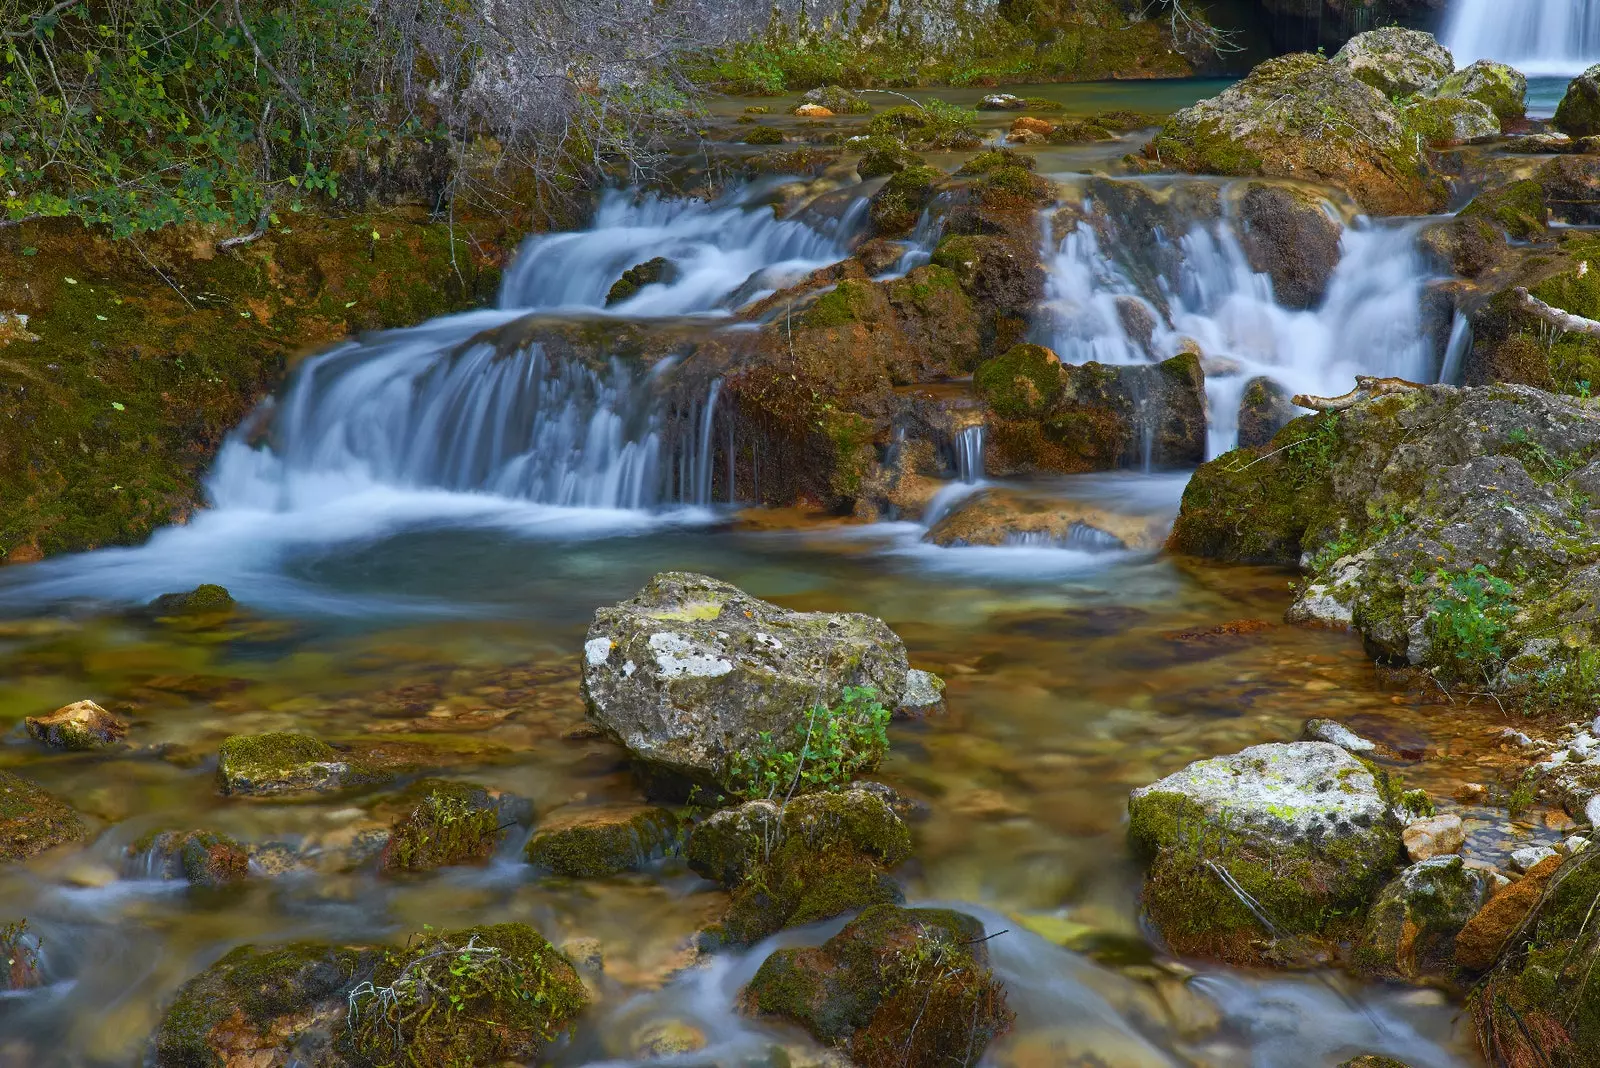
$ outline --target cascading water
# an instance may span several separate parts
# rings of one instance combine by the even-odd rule
[[[1416,245],[1421,221],[1392,224],[1361,221],[1343,231],[1340,258],[1321,301],[1311,309],[1287,308],[1275,300],[1271,279],[1253,269],[1229,218],[1195,220],[1183,234],[1156,234],[1166,265],[1132,264],[1119,257],[1125,250],[1106,251],[1094,227],[1085,221],[1061,235],[1047,235],[1045,255],[1050,266],[1043,340],[1067,363],[1140,364],[1173,356],[1193,342],[1204,352],[1210,413],[1209,455],[1216,456],[1236,443],[1238,406],[1246,383],[1258,374],[1275,380],[1289,393],[1341,394],[1353,387],[1355,375],[1394,376],[1416,381],[1434,378],[1436,346],[1424,314],[1424,298],[1431,273]],[[1142,307],[1141,318],[1155,325],[1147,341],[1129,331],[1128,307]]]
[[[1441,37],[1460,66],[1479,59],[1490,59],[1510,64],[1532,75],[1571,75],[1600,61],[1600,0],[1521,0],[1517,4],[1500,0],[1454,0]]]

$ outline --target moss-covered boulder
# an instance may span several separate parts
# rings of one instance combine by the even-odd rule
[[[671,572],[657,575],[632,600],[596,610],[584,648],[583,690],[590,719],[641,761],[663,773],[737,796],[740,790],[739,761],[763,752],[764,739],[794,739],[818,706],[838,707],[846,687],[868,687],[888,709],[898,705],[908,669],[903,642],[879,619],[857,614],[793,612],[751,596],[731,585],[699,574]]]
[[[1240,448],[1256,448],[1268,444],[1279,431],[1299,415],[1300,411],[1292,402],[1289,392],[1268,376],[1255,376],[1247,382],[1243,391],[1237,416],[1237,443]]]
[[[838,85],[828,85],[811,89],[803,94],[797,108],[807,105],[820,106],[835,115],[860,114],[871,113],[872,107],[864,95]]]
[[[975,492],[945,513],[922,537],[925,542],[947,547],[1018,545],[1056,545],[1091,551],[1119,549],[1149,550],[1158,548],[1165,536],[1165,521],[1136,513],[1121,513],[1089,504],[1018,490],[995,488]]]
[[[909,909],[884,904],[868,909],[820,947],[778,950],[763,963],[744,995],[753,1011],[795,1022],[820,1041],[845,1052],[856,1065],[931,1068],[952,1063],[952,1054],[975,1061],[993,1040],[1009,1031],[1013,1018],[1004,989],[989,968],[982,923],[967,915],[944,909]]]
[[[146,608],[149,613],[157,617],[200,616],[228,614],[237,610],[237,602],[226,588],[220,585],[206,583],[188,591],[163,594],[153,600]]]
[[[1452,55],[1429,33],[1397,27],[1385,27],[1355,35],[1333,56],[1330,62],[1347,70],[1354,76],[1389,98],[1408,96],[1434,89],[1455,71]]]
[[[916,225],[924,209],[945,177],[943,172],[931,166],[916,164],[896,171],[871,200],[870,215],[875,231],[881,236],[896,236],[910,232]]]
[[[336,1047],[357,1065],[491,1065],[535,1062],[548,1043],[570,1027],[589,999],[574,966],[536,931],[525,924],[506,923],[424,936],[402,950],[388,950],[378,960],[369,985],[356,986],[347,996],[349,1014]]]
[[[1402,108],[1400,114],[1403,125],[1431,147],[1440,148],[1480,141],[1498,136],[1501,132],[1500,121],[1489,106],[1475,99],[1463,97],[1420,98]]]
[[[289,732],[276,732],[257,735],[237,735],[226,738],[219,747],[217,777],[219,790],[224,794],[238,796],[282,796],[298,794],[332,792],[385,781],[392,776],[386,771],[341,753],[315,736]]]
[[[1238,204],[1238,217],[1242,224],[1241,243],[1252,268],[1271,277],[1274,297],[1279,304],[1295,308],[1311,308],[1320,303],[1342,254],[1340,244],[1344,229],[1340,221],[1333,216],[1325,199],[1300,187],[1264,182],[1249,182]]]
[[[62,845],[80,841],[88,837],[89,832],[81,817],[66,803],[33,782],[8,771],[0,770],[0,862],[20,860]]]
[[[745,144],[755,146],[764,146],[781,145],[786,141],[782,132],[777,128],[758,124],[751,127],[745,134],[743,140]]]
[[[1550,879],[1542,899],[1491,975],[1476,991],[1470,1005],[1485,1055],[1492,1061],[1507,1064],[1540,1064],[1558,1068],[1592,1068],[1600,1062],[1600,987],[1595,978],[1600,950],[1600,933],[1595,923],[1600,892],[1600,851],[1589,849],[1568,859]]]
[[[1526,112],[1527,79],[1521,72],[1505,64],[1485,59],[1480,59],[1443,79],[1432,92],[1439,97],[1460,97],[1476,100],[1488,106],[1502,124],[1522,119]]]
[[[127,725],[91,700],[82,700],[63,707],[43,716],[26,718],[24,722],[27,732],[35,741],[54,749],[72,751],[87,751],[114,746],[126,736]]]
[[[136,876],[169,879],[182,879],[197,887],[216,888],[242,882],[249,874],[249,852],[244,846],[229,836],[210,830],[168,831],[148,835],[130,846],[128,852]]]
[[[1294,957],[1294,947],[1276,945],[1278,937],[1340,937],[1404,858],[1392,789],[1385,776],[1337,746],[1319,742],[1257,745],[1234,755],[1199,761],[1152,785],[1135,790],[1130,799],[1130,842],[1151,863],[1142,898],[1147,914],[1174,951],[1242,963]]]
[[[1576,139],[1600,134],[1600,63],[1589,68],[1570,82],[1552,121],[1557,129]]]
[[[375,952],[310,943],[273,947],[238,946],[180,988],[151,1039],[148,1060],[156,1068],[224,1068],[247,1063],[286,1063],[296,1042],[326,1046],[341,1026],[346,991],[375,963]]]
[[[1369,913],[1353,959],[1358,968],[1369,975],[1409,983],[1436,982],[1451,986],[1458,974],[1455,953],[1455,938],[1493,893],[1493,882],[1487,870],[1467,866],[1459,855],[1435,857],[1407,867],[1382,889]]]
[[[449,780],[426,779],[406,791],[415,803],[394,822],[380,859],[381,869],[389,872],[424,871],[446,866],[485,863],[492,857],[503,832],[500,799],[482,786]]]
[[[678,280],[681,273],[677,265],[665,257],[658,256],[626,270],[609,289],[605,302],[608,307],[630,299],[646,286],[656,284],[668,285]]]
[[[1269,59],[1223,93],[1173,114],[1143,152],[1148,165],[1203,174],[1300,179],[1345,189],[1366,211],[1377,214],[1423,214],[1443,208],[1446,198],[1443,183],[1429,175],[1415,137],[1389,99],[1343,66],[1306,53]]]
[[[921,157],[898,139],[885,136],[868,137],[860,146],[863,154],[857,165],[857,174],[863,181],[891,175],[921,165]]]
[[[1545,235],[1549,216],[1544,187],[1540,182],[1532,179],[1525,179],[1487,190],[1474,198],[1459,214],[1468,219],[1485,219],[1499,226],[1510,236],[1519,240],[1531,240]]]
[[[679,820],[667,809],[640,805],[618,804],[601,806],[570,806],[555,811],[539,825],[525,848],[528,862],[561,875],[576,878],[598,878],[636,870],[678,849],[680,839]]]
[[[983,139],[972,126],[975,114],[936,100],[922,104],[911,104],[889,108],[874,116],[867,126],[869,134],[894,136],[926,149],[965,150],[981,147]]]

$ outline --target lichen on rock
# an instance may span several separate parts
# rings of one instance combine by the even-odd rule
[[[1452,55],[1429,33],[1397,27],[1385,27],[1355,35],[1329,60],[1332,64],[1343,67],[1360,80],[1374,87],[1386,97],[1401,97],[1432,90],[1455,71]]]
[[[1476,100],[1488,106],[1502,124],[1522,119],[1526,110],[1527,78],[1521,72],[1506,64],[1486,59],[1480,59],[1444,78],[1432,91],[1439,97],[1461,97]]]

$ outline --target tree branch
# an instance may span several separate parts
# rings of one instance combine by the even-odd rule
[[[1583,317],[1552,306],[1532,296],[1526,288],[1517,287],[1513,292],[1523,310],[1550,324],[1566,332],[1600,337],[1600,321]]]

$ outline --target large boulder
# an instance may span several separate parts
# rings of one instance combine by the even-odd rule
[[[1266,444],[1301,411],[1293,404],[1289,391],[1267,376],[1255,376],[1247,382],[1242,394],[1237,419],[1237,441],[1240,448],[1255,448]]]
[[[1443,208],[1446,198],[1443,183],[1429,176],[1415,137],[1387,96],[1357,78],[1346,65],[1332,63],[1312,54],[1293,54],[1269,60],[1220,94],[1174,114],[1144,152],[1153,165],[1197,173],[1297,179],[1337,187],[1349,193],[1363,209],[1376,214],[1424,214]]]
[[[1250,183],[1239,202],[1239,218],[1242,224],[1241,243],[1252,268],[1271,277],[1276,303],[1293,308],[1311,308],[1320,303],[1341,257],[1340,243],[1344,228],[1329,212],[1324,198],[1297,187],[1261,182]]]
[[[974,1064],[990,1043],[1009,1030],[1013,1019],[1004,988],[990,970],[982,923],[968,915],[946,909],[908,909],[882,904],[866,910],[820,947],[779,949],[764,961],[744,994],[749,1006],[759,1014],[781,1017],[800,1025],[819,1041],[844,1051],[854,1064],[930,1068],[953,1063],[952,1050]]]
[[[1368,974],[1413,984],[1426,981],[1453,982],[1458,970],[1455,958],[1456,937],[1493,893],[1493,882],[1487,870],[1467,866],[1459,855],[1434,857],[1409,866],[1385,886],[1372,907],[1354,957],[1356,965]]]
[[[1434,91],[1437,96],[1470,98],[1487,105],[1502,124],[1522,119],[1526,111],[1527,79],[1521,72],[1505,64],[1485,59],[1480,59],[1443,79]]]
[[[802,735],[813,708],[838,705],[846,687],[872,687],[884,706],[898,706],[908,669],[904,644],[881,620],[860,614],[793,612],[752,597],[731,585],[703,575],[671,572],[658,575],[631,600],[597,610],[584,646],[583,691],[590,719],[646,766],[671,779],[737,794],[740,787],[735,763],[762,750],[764,737],[782,742]]]
[[[1400,111],[1401,120],[1407,129],[1415,133],[1430,147],[1440,148],[1480,141],[1498,136],[1501,132],[1501,123],[1489,106],[1475,99],[1460,97],[1421,98],[1406,106]]]
[[[1553,121],[1555,127],[1575,139],[1600,134],[1600,64],[1596,64],[1571,81],[1557,109]]]
[[[1360,915],[1403,858],[1395,796],[1386,776],[1339,747],[1322,741],[1257,745],[1234,755],[1199,761],[1156,783],[1134,791],[1129,802],[1131,843],[1151,863],[1142,898],[1147,913],[1174,951],[1240,963],[1259,962],[1292,953],[1292,947],[1274,944],[1280,938],[1340,936]]]
[[[1333,56],[1330,62],[1347,70],[1355,77],[1374,88],[1388,98],[1402,97],[1432,90],[1453,73],[1455,68],[1453,56],[1429,33],[1397,27],[1387,27],[1355,35]]]
[[[20,860],[59,846],[80,841],[88,837],[88,829],[79,815],[71,806],[31,781],[8,771],[0,770],[0,862]]]

